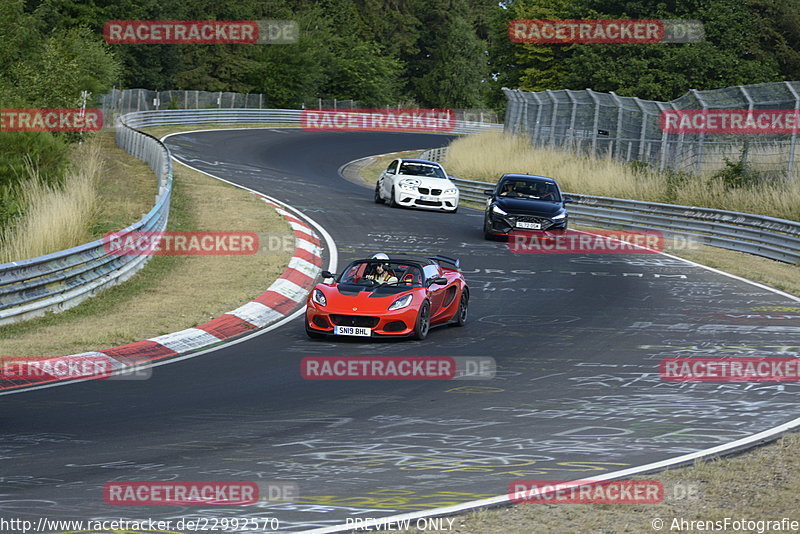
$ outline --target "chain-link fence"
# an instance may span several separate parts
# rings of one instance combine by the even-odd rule
[[[534,145],[556,147],[583,154],[612,157],[625,161],[639,161],[660,169],[668,169],[702,175],[717,172],[726,167],[726,161],[733,165],[743,165],[745,172],[752,172],[766,179],[799,179],[800,171],[797,152],[797,128],[790,132],[776,133],[669,132],[661,128],[659,119],[663,111],[732,109],[756,111],[761,110],[800,110],[800,82],[777,82],[704,91],[693,90],[672,102],[651,101],[588,90],[550,90],[537,92],[503,89],[508,101],[505,122],[506,132],[529,134]]]

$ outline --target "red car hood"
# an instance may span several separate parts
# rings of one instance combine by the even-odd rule
[[[388,307],[397,299],[411,292],[420,291],[420,288],[416,288],[394,294],[390,294],[383,296],[375,296],[372,291],[361,291],[357,293],[349,291],[343,293],[335,286],[331,286],[322,284],[317,286],[325,295],[327,302],[326,311],[347,314],[380,314],[388,311]]]

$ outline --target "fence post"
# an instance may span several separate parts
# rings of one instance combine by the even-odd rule
[[[572,145],[567,148],[571,148],[573,152],[577,153],[576,144],[575,129],[574,131],[578,103],[576,99],[572,95],[570,90],[566,90],[566,93],[572,105],[571,117],[570,122],[569,131],[571,135],[570,145]]]
[[[797,126],[792,130],[789,153],[789,158],[787,168],[786,181],[792,180],[792,177],[794,162],[797,138]],[[784,82],[792,94],[795,99],[795,113],[796,121],[798,116],[800,116],[800,96],[791,83],[793,82],[785,81]]]
[[[749,165],[748,161],[749,153],[749,141],[745,136],[742,151],[742,156],[741,160],[743,167],[744,171],[747,172]],[[752,113],[754,109],[755,104],[752,98],[744,86],[738,86],[748,103],[748,117],[752,118]]]
[[[597,141],[599,122],[599,115],[600,107],[599,100],[591,89],[587,88],[586,90],[589,95],[592,99],[595,105],[595,108],[593,122],[591,151],[594,158],[597,154]]]
[[[543,104],[539,97],[537,93],[528,93],[536,99],[537,110],[534,129],[534,134],[533,139],[534,143],[539,143],[539,141],[541,130],[541,116],[543,109]],[[527,117],[527,97],[526,99],[526,119]],[[530,133],[530,125],[527,128]]]
[[[556,123],[558,108],[558,101],[553,95],[551,90],[546,90],[549,97],[553,103],[553,110],[551,116],[551,121],[549,141],[548,143],[550,147],[555,147],[555,135]]]
[[[648,115],[641,101],[638,97],[634,97],[634,101],[637,105],[640,111],[641,116],[640,121],[641,122],[639,144],[638,160],[643,162],[643,158],[645,147],[645,140],[646,130]],[[649,151],[648,153],[648,160],[649,158]]]
[[[619,159],[619,155],[622,148],[622,123],[623,111],[624,111],[621,100],[613,91],[610,91],[610,94],[613,98],[618,108],[616,129],[617,131],[617,139],[616,146],[614,152],[614,157]]]
[[[660,159],[659,164],[659,168],[662,172],[666,165],[666,161],[668,146],[668,140],[667,142],[668,135],[666,130],[662,130],[661,149]],[[662,113],[664,111],[667,104],[662,102],[656,102],[656,103]],[[672,103],[668,103],[673,110],[676,109]]]
[[[701,131],[698,136],[697,154],[695,156],[696,161],[695,166],[695,173],[699,175],[700,173],[703,155],[703,150],[705,139],[705,132]],[[707,105],[701,94],[695,89],[690,89],[691,92],[701,106],[703,113],[708,109]]]

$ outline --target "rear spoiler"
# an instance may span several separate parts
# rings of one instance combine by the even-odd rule
[[[440,264],[444,263],[452,265],[455,269],[460,270],[460,260],[440,255],[436,255],[428,258]],[[444,267],[449,267],[445,265]]]

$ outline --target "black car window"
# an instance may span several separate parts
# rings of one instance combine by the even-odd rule
[[[548,201],[561,202],[561,197],[558,189],[555,183],[535,180],[511,179],[502,182],[498,188],[498,196],[516,198],[527,198],[533,200],[543,200]]]
[[[398,165],[398,160],[395,160],[388,166],[387,171],[389,173],[395,173]]]
[[[445,174],[439,166],[428,164],[404,162],[400,168],[400,174],[414,176],[422,176],[434,178],[446,178]]]

